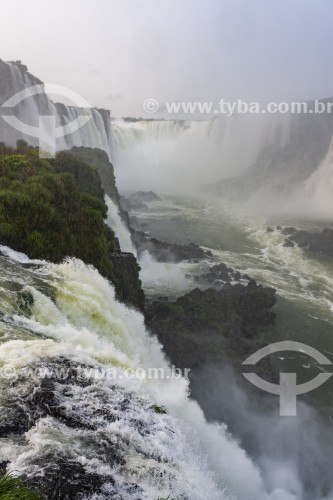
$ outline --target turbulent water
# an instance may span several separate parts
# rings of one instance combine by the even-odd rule
[[[243,499],[266,498],[259,473],[241,449],[227,435],[222,426],[207,424],[198,405],[188,399],[186,379],[173,379],[158,342],[146,332],[141,314],[116,301],[113,287],[93,269],[76,260],[69,260],[59,265],[33,263],[23,256],[7,250],[7,256],[1,257],[1,292],[2,309],[5,313],[2,318],[2,342],[0,346],[0,360],[2,372],[5,376],[1,381],[2,426],[12,425],[12,432],[1,440],[0,459],[10,461],[9,470],[30,477],[48,472],[47,456],[52,456],[51,462],[66,461],[81,465],[87,473],[101,475],[105,494],[97,498],[106,498],[115,490],[125,498],[156,498],[160,495],[172,495],[177,498],[196,499]],[[48,377],[55,384],[57,401],[61,408],[62,418],[51,412],[44,417],[36,395]],[[164,367],[165,379],[138,378],[126,380],[125,369]],[[67,380],[64,369],[78,370],[77,366],[90,368],[90,379],[85,384],[72,377]],[[30,294],[33,298],[29,315],[22,305],[22,294]],[[28,432],[18,432],[16,420],[22,418],[28,419]],[[157,404],[166,408],[166,415],[154,412],[151,408]],[[112,377],[106,376],[104,370],[112,368]],[[130,492],[134,482],[140,490]],[[238,480],[241,469],[243,481]]]
[[[284,247],[284,237],[278,229],[267,233],[268,223],[266,219],[243,215],[233,207],[217,198],[204,196],[185,200],[173,197],[160,201],[151,202],[145,211],[136,211],[135,215],[155,237],[177,243],[195,241],[213,252],[213,258],[194,264],[186,264],[186,276],[184,286],[175,287],[174,292],[179,295],[196,285],[192,279],[215,263],[223,262],[256,279],[259,283],[276,288],[278,293],[277,322],[262,333],[265,344],[283,340],[294,340],[313,346],[331,359],[333,351],[333,264],[329,261],[322,261],[308,256],[302,249]],[[282,499],[309,500],[332,497],[333,486],[329,471],[333,465],[331,426],[333,419],[333,389],[331,380],[307,398],[299,398],[297,417],[285,418],[279,417],[276,396],[272,396],[271,405],[264,402],[262,406],[251,400],[251,393],[245,383],[239,383],[240,369],[237,375],[221,367],[209,366],[196,377],[196,395],[209,418],[226,422],[233,434],[239,438],[260,469],[268,491],[279,487],[283,488]],[[296,371],[302,380],[310,380],[322,369],[306,355],[295,355],[291,352],[280,354],[274,361],[277,371]],[[270,220],[271,226],[293,224],[300,228],[321,230],[321,226],[302,221]],[[167,284],[155,282],[149,289],[150,296],[156,297],[168,288]],[[175,264],[181,277],[185,264]]]
[[[146,330],[142,315],[117,301],[112,286],[92,268],[74,259],[57,265],[36,261],[2,246],[0,261],[1,329],[0,333],[1,405],[0,426],[2,431],[0,463],[9,463],[8,471],[26,476],[43,488],[46,483],[75,492],[77,476],[83,495],[93,483],[101,493],[90,498],[111,498],[156,500],[159,496],[185,500],[328,500],[333,498],[331,424],[333,420],[332,380],[299,404],[297,418],[284,420],[276,416],[276,407],[255,407],[244,388],[226,371],[210,366],[201,376],[202,391],[198,396],[208,418],[219,423],[207,423],[199,405],[188,398],[188,383],[185,378],[175,379],[158,343]],[[272,198],[270,190],[264,199],[260,188],[247,205],[241,197],[229,203],[211,195],[192,195],[197,188],[246,171],[269,145],[289,156],[288,144],[303,130],[302,143],[308,144],[309,135],[304,117],[278,116],[262,117],[236,116],[208,121],[135,121],[112,120],[106,111],[55,104],[43,91],[40,96],[18,105],[17,113],[22,121],[37,126],[40,113],[56,115],[58,125],[65,125],[81,116],[90,116],[89,122],[78,131],[57,141],[57,150],[79,145],[104,148],[114,163],[118,185],[122,192],[153,189],[172,195],[146,205],[147,209],[134,214],[156,238],[177,243],[195,242],[210,250],[214,257],[201,263],[159,264],[148,252],[140,255],[141,277],[147,296],[178,296],[196,286],[193,278],[215,263],[223,262],[276,289],[278,321],[263,334],[266,342],[290,339],[307,343],[330,357],[333,352],[333,263],[311,258],[298,248],[286,248],[278,224],[310,229],[320,229],[331,222],[332,171],[331,122],[324,119],[317,125],[324,139],[306,176],[295,167],[295,179],[303,178],[291,198]],[[0,104],[24,88],[41,83],[19,64],[0,62]],[[129,231],[114,201],[106,197],[109,224],[115,232],[123,251],[136,253]],[[36,145],[37,138],[23,136],[1,120],[1,140],[11,144],[21,137]],[[299,361],[287,355],[275,362],[294,367],[295,363],[309,374],[315,367],[305,355]],[[166,377],[148,377],[146,369],[163,368]],[[276,174],[282,194],[288,187],[288,177],[280,178]],[[263,162],[258,173],[267,174],[269,162]],[[128,379],[126,372],[140,369],[136,376]],[[267,233],[267,223],[275,228]]]
[[[276,324],[264,331],[262,341],[266,344],[282,340],[294,340],[313,346],[331,359],[333,351],[333,264],[329,261],[308,256],[302,249],[284,247],[285,237],[276,226],[293,226],[301,229],[319,231],[331,224],[331,187],[332,153],[331,146],[320,162],[312,165],[308,179],[299,183],[291,195],[286,196],[288,185],[281,183],[281,197],[267,191],[260,200],[261,187],[259,178],[258,191],[246,199],[229,200],[208,194],[193,194],[194,188],[214,178],[217,166],[222,177],[228,175],[226,141],[233,152],[237,146],[233,141],[233,124],[223,131],[222,122],[216,121],[214,125],[206,123],[155,123],[113,124],[113,151],[116,171],[121,190],[155,189],[164,200],[146,203],[148,209],[135,211],[133,215],[151,235],[162,240],[177,243],[195,242],[213,253],[213,258],[194,264],[186,263],[172,264],[172,287],[169,273],[163,273],[164,264],[156,263],[153,268],[149,260],[141,262],[143,281],[147,295],[154,298],[160,295],[178,296],[197,285],[193,278],[208,269],[212,264],[222,262],[256,279],[259,283],[276,288],[278,296]],[[225,422],[258,466],[267,492],[280,489],[279,494],[283,500],[312,500],[333,498],[333,484],[329,471],[333,465],[331,426],[333,419],[332,380],[298,402],[298,416],[290,419],[278,417],[277,401],[255,403],[247,386],[239,382],[239,374],[229,369],[213,366],[208,366],[195,376],[196,395],[210,420]],[[236,165],[249,166],[260,149],[271,142],[281,148],[291,139],[291,122],[285,118],[265,130],[255,127],[257,142],[251,136],[252,157],[243,140]],[[307,356],[284,353],[272,360],[277,372],[296,370],[301,381],[311,380],[322,368]],[[266,230],[269,225],[274,228],[272,232]],[[162,196],[169,191],[173,196]],[[274,176],[279,181],[279,172]]]

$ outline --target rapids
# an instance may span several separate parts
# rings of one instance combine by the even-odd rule
[[[207,424],[198,405],[188,398],[188,388],[186,378],[175,378],[161,351],[161,346],[145,329],[142,315],[115,300],[114,288],[94,269],[72,258],[59,265],[29,263],[28,259],[22,264],[22,255],[11,252],[11,257],[1,256],[1,298],[11,296],[1,323],[4,333],[0,347],[2,418],[3,427],[10,421],[15,430],[1,439],[1,460],[10,462],[9,470],[29,477],[47,472],[46,455],[49,461],[66,460],[80,465],[87,473],[101,476],[104,494],[97,498],[107,498],[115,484],[125,499],[138,498],[137,493],[131,491],[130,485],[135,483],[141,492],[140,498],[154,499],[161,495],[170,495],[186,499],[263,499],[268,497],[264,491],[259,472],[244,452],[228,435],[223,425]],[[63,416],[37,414],[36,401],[28,395],[38,393],[45,379],[55,384],[57,402],[61,404]],[[77,366],[88,367],[93,373],[87,383],[81,384],[74,377],[64,378],[64,369],[77,370]],[[15,428],[15,419],[22,413],[31,417],[24,433]],[[163,368],[165,378],[144,377],[142,369]],[[140,370],[140,375],[128,380],[125,375],[127,369]],[[156,405],[163,406],[167,413],[159,414],[151,410]],[[115,445],[122,459],[112,461]],[[26,308],[22,306],[22,297],[32,297]],[[111,378],[104,375],[106,368],[113,369]],[[105,439],[111,440],[109,447],[102,444]],[[129,400],[123,411],[121,403]],[[240,469],[244,480],[239,482]],[[271,498],[280,498],[276,491]],[[11,272],[6,274],[9,265]]]

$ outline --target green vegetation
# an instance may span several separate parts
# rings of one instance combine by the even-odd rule
[[[0,242],[26,253],[32,258],[40,258],[58,262],[67,256],[73,256],[93,265],[105,276],[112,279],[112,264],[108,256],[117,249],[113,231],[104,222],[107,212],[103,197],[103,192],[97,172],[65,152],[58,154],[56,158],[51,160],[39,159],[37,150],[28,147],[22,142],[17,150],[0,149]]]
[[[101,186],[99,171],[95,165],[90,166],[68,152],[61,152],[53,159],[40,159],[38,153],[38,149],[30,147],[23,141],[18,141],[16,150],[11,148],[0,142],[0,243],[27,254],[31,258],[43,259],[58,263],[68,256],[80,259],[86,263],[94,265],[103,276],[112,281],[115,286],[118,299],[142,309],[144,305],[144,296],[139,278],[139,268],[134,256],[120,254],[118,241],[113,232],[105,222],[107,207],[104,201],[104,191]],[[115,186],[112,165],[106,161],[104,152],[83,148],[84,155],[93,163],[94,155],[101,158],[110,171],[108,175],[116,197],[118,194]],[[81,148],[76,148],[76,155],[82,154]]]
[[[6,474],[0,474],[0,500],[38,500],[38,495],[35,493],[27,489],[22,483],[20,479],[11,476]]]

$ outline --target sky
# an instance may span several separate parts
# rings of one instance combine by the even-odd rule
[[[0,24],[0,58],[4,60],[21,60],[31,72],[47,83],[64,85],[80,94],[93,106],[111,109],[113,116],[146,116],[142,106],[145,99],[155,99],[159,102],[183,101],[187,102],[196,101],[217,102],[221,99],[229,100],[262,101],[301,100],[333,96],[333,82],[332,50],[333,44],[333,0],[28,0],[2,0]]]

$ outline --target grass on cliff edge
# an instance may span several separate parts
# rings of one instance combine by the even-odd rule
[[[0,500],[38,500],[39,498],[37,494],[31,491],[25,487],[22,483],[20,479],[11,476],[6,474],[0,474]]]

